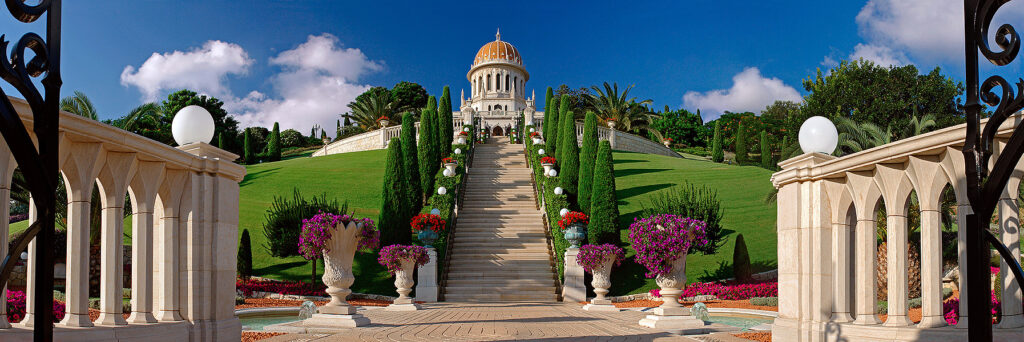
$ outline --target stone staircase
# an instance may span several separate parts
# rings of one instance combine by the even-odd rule
[[[511,145],[504,139],[477,145],[467,182],[465,195],[454,236],[445,292],[445,300],[463,302],[510,301],[528,302],[557,300],[555,270],[551,261],[541,211],[537,209],[531,181],[531,171],[526,163],[523,144]]]

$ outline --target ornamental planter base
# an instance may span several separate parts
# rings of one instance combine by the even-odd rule
[[[584,305],[582,309],[586,311],[603,312],[618,312],[622,310],[613,305],[610,300],[602,300],[602,301],[607,301],[607,303],[602,303],[597,300],[591,300],[591,303]]]
[[[360,314],[321,314],[313,314],[311,318],[307,319],[302,322],[302,326],[308,327],[325,328],[336,328],[343,327],[348,328],[364,326],[370,324],[370,319]]]
[[[414,303],[407,304],[392,304],[386,307],[386,311],[416,311],[422,309],[421,305]]]
[[[683,330],[685,334],[696,333],[703,333],[705,329],[705,322],[690,315],[683,316],[665,315],[660,315],[656,314],[646,316],[646,318],[640,320],[639,324],[645,327],[663,330]]]

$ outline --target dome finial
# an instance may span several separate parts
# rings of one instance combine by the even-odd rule
[[[498,28],[496,35],[496,41],[500,41],[500,28]]]

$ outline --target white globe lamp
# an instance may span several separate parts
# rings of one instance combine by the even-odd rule
[[[431,209],[430,214],[435,215],[439,215],[440,213],[439,209],[433,208],[435,209]]]
[[[205,109],[199,106],[194,105],[190,105],[183,108],[176,113],[172,121],[172,132],[173,138],[180,147],[189,144],[199,142],[209,143],[214,138],[215,125],[211,114]]]
[[[563,189],[560,187],[555,187],[553,191],[555,194],[560,195],[563,193]]]
[[[451,170],[446,169],[444,170],[443,171],[443,175],[446,177],[451,177],[453,176],[453,172],[452,174]]]
[[[800,146],[804,153],[821,153],[831,155],[835,150],[838,143],[838,132],[834,124],[827,118],[820,116],[815,116],[808,119],[801,125],[798,136]]]
[[[461,154],[462,150],[460,148],[456,148],[454,151],[455,154]]]
[[[549,175],[550,177],[554,177],[558,175],[558,174],[557,170],[552,169],[551,171],[550,169]]]
[[[470,132],[470,128],[468,127],[464,127],[463,131],[466,132]]]
[[[530,134],[531,133],[535,132],[535,128],[532,128],[532,126],[529,130]]]
[[[559,213],[561,217],[563,217],[570,211],[566,208],[562,208]]]
[[[543,149],[539,149],[538,152],[539,155],[543,155],[545,154],[545,150]]]
[[[439,187],[437,191],[438,194],[441,195],[445,195],[447,193],[447,189],[444,187]]]

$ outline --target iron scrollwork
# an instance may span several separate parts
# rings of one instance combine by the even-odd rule
[[[37,5],[27,5],[24,0],[5,0],[6,7],[14,18],[24,23],[31,23],[46,15],[46,39],[35,33],[24,34],[11,48],[7,57],[9,42],[4,35],[0,35],[0,46],[4,55],[0,60],[0,77],[18,91],[28,104],[33,116],[32,130],[36,138],[35,143],[7,95],[0,88],[0,131],[25,179],[26,186],[37,209],[37,218],[22,237],[17,240],[0,265],[0,287],[6,284],[14,265],[31,240],[36,239],[36,255],[32,255],[35,269],[27,271],[35,273],[34,295],[34,341],[53,341],[53,314],[52,310],[54,274],[53,249],[58,163],[59,96],[62,83],[60,74],[61,0],[41,0]],[[37,78],[44,88],[42,93],[33,82]]]

